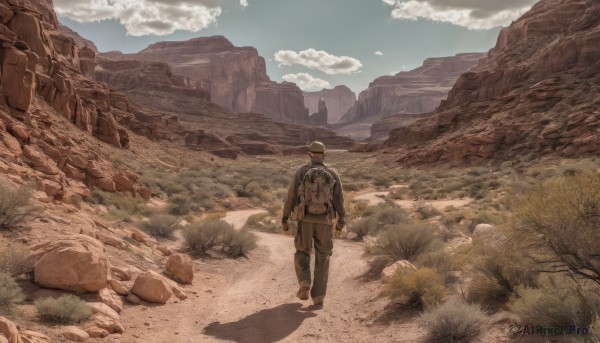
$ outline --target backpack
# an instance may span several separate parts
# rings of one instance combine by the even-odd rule
[[[328,214],[328,218],[333,212],[333,190],[335,183],[335,179],[329,171],[321,167],[316,167],[308,170],[304,176],[303,180],[299,187],[299,194],[303,201],[307,213],[320,215],[321,214]]]

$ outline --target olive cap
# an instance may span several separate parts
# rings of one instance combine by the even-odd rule
[[[325,146],[322,142],[316,141],[315,141],[311,143],[309,147],[309,151],[315,153],[324,153],[325,151]]]

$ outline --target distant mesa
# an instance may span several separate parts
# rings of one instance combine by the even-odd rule
[[[328,109],[325,101],[321,98],[318,103],[318,111],[315,113],[311,114],[310,118],[309,119],[309,124],[312,126],[323,126],[327,124],[328,120]]]
[[[133,60],[149,62],[160,62],[168,64],[171,68],[174,75],[185,78],[185,82],[196,88],[205,90],[209,93],[212,101],[227,110],[237,113],[255,112],[261,113],[274,120],[283,122],[308,125],[309,119],[309,111],[305,108],[302,91],[293,83],[278,83],[271,81],[267,74],[265,61],[253,47],[236,47],[223,36],[213,36],[192,39],[187,41],[173,42],[161,42],[153,44],[136,54],[125,54],[118,52],[111,52],[100,55],[106,59],[116,61]]]
[[[337,123],[348,110],[353,107],[356,101],[356,94],[347,87],[342,85],[343,86],[337,86],[332,89],[324,89],[320,91],[312,92],[304,92],[304,102],[310,113],[315,113],[319,111],[319,100],[323,99],[327,105],[328,113],[328,123]]]

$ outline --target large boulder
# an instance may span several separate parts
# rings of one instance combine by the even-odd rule
[[[165,272],[169,275],[172,276],[175,281],[186,284],[191,284],[193,280],[194,276],[193,265],[193,261],[189,255],[180,253],[169,256],[166,263],[166,268]]]
[[[78,328],[74,326],[66,326],[61,329],[60,334],[67,339],[73,341],[79,342],[83,342],[89,339],[90,335],[85,331]]]
[[[166,282],[162,276],[155,272],[150,270],[142,274],[137,277],[131,290],[131,293],[146,301],[156,303],[166,303],[172,295],[171,289],[170,285]]]
[[[0,317],[0,337],[5,336],[8,340],[9,343],[20,343],[19,334],[19,332],[15,324],[3,317]]]
[[[107,286],[108,272],[108,263],[104,246],[99,241],[84,235],[74,235],[65,238],[47,242],[32,248],[35,252],[35,256],[39,258],[35,264],[34,273],[34,282],[42,287],[53,288],[77,292],[84,291],[93,292],[101,290]]]

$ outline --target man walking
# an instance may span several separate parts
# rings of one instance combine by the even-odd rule
[[[288,190],[287,198],[284,205],[282,221],[283,231],[289,231],[288,220],[298,221],[298,228],[295,238],[295,244],[296,252],[294,257],[296,274],[299,282],[298,298],[302,300],[308,300],[309,292],[315,305],[322,306],[326,294],[329,266],[329,262],[333,247],[333,219],[337,216],[336,232],[340,232],[345,224],[345,214],[342,184],[336,171],[324,164],[325,148],[323,143],[316,141],[309,145],[309,154],[311,161],[297,170]],[[314,241],[315,261],[314,279],[311,286],[310,255]]]

